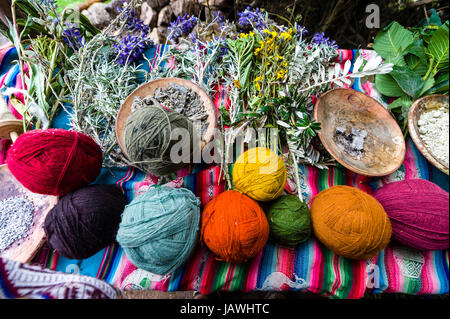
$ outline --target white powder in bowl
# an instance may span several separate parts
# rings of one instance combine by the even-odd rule
[[[430,153],[437,159],[448,167],[449,165],[449,112],[448,108],[442,107],[441,108],[422,113],[418,121],[419,131],[419,135],[422,141]]]

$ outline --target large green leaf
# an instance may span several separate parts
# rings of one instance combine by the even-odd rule
[[[448,72],[444,72],[443,74],[438,75],[435,79],[435,81],[434,86],[425,92],[424,95],[441,94],[448,94],[449,88],[449,74]]]
[[[418,94],[417,97],[421,97],[422,96],[435,85],[435,79],[432,77],[428,77],[430,78],[427,78],[422,89],[421,90]]]
[[[244,91],[248,88],[250,76],[252,68],[252,63],[248,63],[244,70],[241,74],[241,78],[239,79],[241,86],[242,90]]]
[[[423,62],[426,64],[427,62],[427,56],[426,56],[424,44],[422,39],[418,38],[420,39],[413,40],[415,41],[407,48],[406,52],[407,54],[411,54],[417,57]]]
[[[419,94],[424,86],[425,82],[420,76],[420,75],[411,70],[407,67],[394,66],[390,74],[395,81],[396,81],[398,85],[405,93],[413,98],[417,98]]]
[[[406,54],[405,58],[408,68],[417,73],[421,76],[425,75],[428,69],[428,63],[427,61],[423,62],[420,58],[415,55],[411,54]]]
[[[386,62],[392,63],[399,66],[406,66],[404,58],[405,53],[406,49],[412,45],[414,41],[413,33],[403,27],[398,23],[394,21],[388,30],[379,32],[375,38],[373,47],[376,52],[386,60]]]
[[[404,95],[393,101],[388,107],[389,110],[394,110],[400,108],[402,109],[410,107],[413,101],[408,96]]]
[[[375,77],[375,85],[378,91],[382,94],[386,96],[393,97],[399,97],[404,95],[405,94],[394,79],[393,79],[391,75],[387,74],[377,74]]]
[[[428,53],[434,58],[436,65],[439,70],[447,69],[449,65],[449,23],[448,21],[434,32],[433,36],[432,36],[428,45]]]
[[[425,50],[424,44],[422,39],[418,38],[408,47],[406,52],[405,59],[407,66],[412,70],[422,76],[425,75],[428,69],[428,61]]]
[[[33,3],[28,1],[29,0],[14,0],[12,4],[17,6],[21,9],[26,13],[31,16],[35,17],[39,17],[39,13],[37,9]]]

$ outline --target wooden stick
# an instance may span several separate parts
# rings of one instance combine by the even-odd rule
[[[409,8],[410,7],[419,6],[431,3],[435,0],[419,0],[417,1],[416,1],[408,3]]]

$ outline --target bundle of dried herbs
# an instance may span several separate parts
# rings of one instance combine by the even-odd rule
[[[130,24],[128,17],[134,17],[130,12],[137,4],[139,0],[132,0],[127,3],[121,12],[109,26],[94,37],[69,58],[68,63],[72,66],[64,80],[70,92],[71,105],[68,109],[72,129],[86,134],[93,138],[102,148],[104,157],[103,166],[110,167],[127,165],[123,154],[118,146],[114,127],[117,114],[120,107],[129,94],[138,87],[141,83],[146,81],[148,73],[142,69],[134,62],[142,56],[143,52],[142,47],[152,44],[147,37],[147,30],[142,28],[141,23]],[[124,36],[117,37],[113,34],[119,34]]]
[[[88,19],[77,11],[68,8],[59,13],[55,0],[44,1],[40,0],[14,0],[11,5],[12,17],[13,21],[9,21],[9,30],[6,34],[14,45],[17,51],[22,83],[22,87],[27,87],[26,91],[13,88],[8,88],[3,94],[9,95],[16,110],[23,116],[24,124],[24,130],[31,128],[48,128],[51,124],[53,118],[62,108],[67,101],[66,97],[68,90],[63,80],[66,73],[71,67],[67,62],[67,57],[73,54],[89,40],[100,31],[92,26]],[[19,98],[20,94],[24,95],[23,101]],[[21,12],[20,16],[15,12]]]

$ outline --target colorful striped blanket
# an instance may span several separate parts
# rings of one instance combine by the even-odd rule
[[[103,281],[89,276],[59,272],[43,268],[38,265],[31,265],[0,258],[0,299],[15,299],[19,298],[26,299],[114,299],[121,298],[121,294],[119,290]]]
[[[367,293],[449,294],[449,250],[420,252],[393,243],[373,259],[365,261],[353,261],[336,255],[313,238],[294,249],[288,249],[269,242],[258,256],[246,263],[236,265],[218,261],[205,247],[199,244],[189,261],[181,268],[166,276],[160,276],[136,268],[127,258],[119,244],[111,245],[90,258],[82,260],[72,260],[59,256],[45,245],[32,262],[47,268],[64,272],[73,272],[102,279],[120,289],[147,289],[165,291],[196,290],[204,294],[220,290],[230,291],[283,290],[307,291],[332,298],[361,298]],[[405,161],[398,171],[382,178],[371,178],[353,173],[341,167],[332,167],[328,170],[320,170],[313,167],[300,165],[300,187],[304,200],[308,201],[322,190],[335,185],[350,185],[371,193],[380,186],[393,181],[415,178],[428,179],[448,191],[448,177],[430,165],[417,149],[412,141],[408,138]],[[179,171],[178,178],[168,184],[173,187],[185,187],[193,191],[205,205],[213,196],[225,191],[225,186],[219,182],[220,168],[215,166],[196,166],[193,171]],[[149,186],[158,182],[158,177],[147,175],[134,168],[104,169],[95,183],[115,184],[123,190],[129,200],[147,190]],[[17,65],[13,62],[15,49],[0,50],[0,86],[19,86]],[[355,81],[352,88],[361,91],[385,104],[390,101],[383,101],[368,78]],[[366,58],[373,52],[367,50],[340,50],[340,62],[354,60],[359,54]],[[145,53],[152,63],[143,65],[147,70],[153,66],[164,47],[155,45]],[[216,107],[227,103],[226,93],[219,89],[214,99]],[[4,159],[4,153],[8,145],[6,141],[0,141],[0,164]],[[63,117],[54,122],[55,127],[67,127]]]

